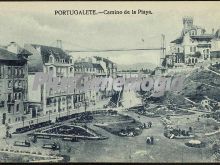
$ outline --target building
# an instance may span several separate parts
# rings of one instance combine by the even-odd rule
[[[71,92],[62,90],[56,91],[53,89],[47,90],[45,85],[42,85],[37,91],[32,89],[35,76],[35,74],[39,72],[48,73],[60,79],[70,77],[74,77],[74,65],[73,58],[69,55],[60,47],[54,47],[41,45],[29,44],[25,44],[24,48],[33,54],[30,58],[28,62],[28,66],[29,96],[29,110],[32,115],[32,118],[38,117],[38,115],[49,115],[53,113],[58,113],[60,116],[60,112],[64,112],[68,115],[70,111],[75,111],[75,104],[78,102],[83,102],[84,94],[79,91],[75,90]]]
[[[220,59],[220,29],[218,29],[215,34],[212,41],[211,57],[212,60],[219,59]]]
[[[30,54],[31,56],[31,53],[26,50],[19,47],[16,43],[12,42],[6,47],[8,50],[0,48],[0,103],[0,119],[2,124],[18,122],[21,122],[24,115],[27,115],[27,110],[26,103],[28,99],[28,74],[27,59]]]
[[[75,74],[88,74],[96,76],[106,76],[106,72],[104,67],[99,63],[97,62],[96,58],[92,57],[89,57],[85,58],[79,59],[75,61],[74,66]]]
[[[80,59],[77,59],[74,64],[75,74],[76,75],[83,75],[86,77],[81,81],[83,81],[82,84],[89,82],[87,81],[92,81],[92,79],[99,77],[112,77],[112,78],[116,77],[116,73],[117,69],[116,64],[115,64],[111,61],[105,58],[103,58],[96,56],[92,56],[94,57],[88,57]],[[94,102],[99,101],[107,97],[111,96],[112,92],[110,91],[98,91],[94,89],[90,89],[86,91],[85,95],[85,99],[90,103],[97,104]]]
[[[191,66],[195,65],[196,63],[203,62],[209,60],[210,60],[211,44],[212,44],[213,34],[208,34],[204,28],[194,25],[192,17],[184,17],[183,20],[183,28],[180,37],[172,41],[171,42],[171,55],[175,55],[175,59],[173,65],[175,67],[182,66],[186,65]]]
[[[107,77],[117,78],[115,77],[117,77],[117,65],[107,58],[97,57],[99,56],[94,56],[94,58],[96,58],[97,63],[101,65],[103,67]]]

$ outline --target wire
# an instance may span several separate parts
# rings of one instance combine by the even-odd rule
[[[67,50],[70,52],[106,52],[121,51],[135,51],[150,50],[162,50],[166,48],[141,48],[139,49],[116,49],[102,50]]]

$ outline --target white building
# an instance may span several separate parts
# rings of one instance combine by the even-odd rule
[[[193,18],[191,17],[184,17],[183,20],[183,27],[181,35],[178,38],[171,42],[171,51],[172,55],[175,55],[174,66],[194,65],[197,63],[202,62],[206,60],[210,60],[211,44],[212,44],[213,34],[207,34],[205,29],[201,27],[197,26],[193,24]]]
[[[36,73],[41,72],[45,73],[49,73],[53,75],[53,77],[58,77],[61,79],[64,77],[74,77],[74,63],[72,57],[68,55],[65,51],[58,47],[53,47],[41,45],[25,44],[24,48],[33,54],[30,58],[28,62],[29,69],[28,67],[29,76],[28,74],[29,89],[28,94],[29,92],[29,109],[31,112],[34,119],[39,113],[45,115],[52,113],[64,112],[65,110],[67,113],[74,110],[76,102],[83,101],[79,99],[79,95],[85,95],[75,91],[72,93],[65,91],[54,91],[54,89],[46,90],[46,86],[44,84],[37,90],[32,91],[34,78]]]

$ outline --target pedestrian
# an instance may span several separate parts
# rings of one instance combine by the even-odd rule
[[[154,142],[154,137],[152,135],[150,138],[151,144],[155,143]]]
[[[144,128],[146,128],[146,124],[144,122]]]
[[[150,136],[149,138],[148,136],[146,141],[148,145],[149,143],[150,145],[151,141]]]
[[[152,124],[151,120],[148,125],[149,128],[151,128]]]

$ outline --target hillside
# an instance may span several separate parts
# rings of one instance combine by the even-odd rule
[[[202,69],[204,70],[194,70],[190,75],[186,77],[182,91],[177,93],[175,92],[170,91],[165,93],[165,95],[159,98],[148,97],[150,96],[146,94],[145,94],[144,98],[145,102],[146,105],[150,103],[158,104],[163,106],[176,105],[177,107],[181,107],[186,108],[191,106],[192,104],[191,102],[186,99],[190,99],[193,102],[198,103],[199,107],[202,100],[208,97],[211,100],[220,102],[220,75],[218,75],[208,70]]]
[[[200,71],[194,71],[190,76],[186,78],[184,85],[183,92],[182,90],[182,95],[196,102],[199,102],[206,96],[211,99],[213,99],[217,101],[220,101],[220,76],[208,70],[202,70]]]

